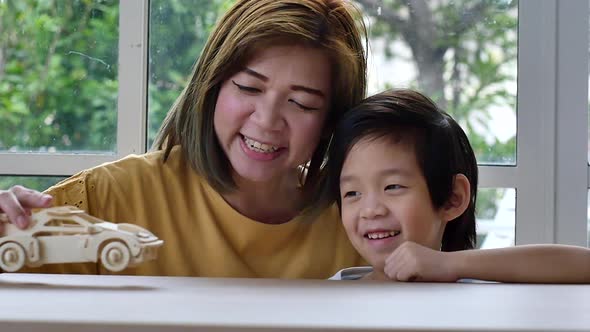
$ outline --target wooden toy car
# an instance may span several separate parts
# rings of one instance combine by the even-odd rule
[[[127,267],[136,265],[144,261],[155,259],[159,248],[164,242],[150,232],[143,228],[133,224],[123,223],[111,223],[89,215],[82,210],[72,206],[60,206],[42,209],[32,215],[32,221],[28,228],[23,230],[8,222],[7,216],[0,213],[0,221],[4,223],[4,234],[0,238],[0,268],[7,272],[16,272],[24,266],[35,267],[45,264],[60,263],[100,262],[108,270],[115,272],[121,271]]]

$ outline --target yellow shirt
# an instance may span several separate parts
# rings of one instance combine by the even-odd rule
[[[364,262],[348,241],[335,206],[327,210],[314,222],[304,222],[298,218],[280,225],[265,224],[249,219],[236,211],[201,177],[185,161],[179,148],[175,146],[165,164],[162,160],[163,151],[152,152],[138,156],[134,155],[81,172],[45,191],[55,197],[54,205],[74,205],[99,218],[110,221],[134,223],[151,231],[165,241],[157,259],[126,270],[122,274],[173,276],[233,277],[308,278],[328,278],[342,268],[360,265]],[[110,273],[97,264],[78,264],[48,265],[30,271],[40,271],[50,273]]]

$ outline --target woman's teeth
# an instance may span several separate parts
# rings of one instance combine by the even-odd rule
[[[400,234],[402,232],[400,231],[390,231],[388,232],[379,232],[367,233],[366,236],[367,238],[372,239],[381,239],[396,236]]]
[[[279,148],[274,146],[258,142],[243,136],[243,140],[246,144],[249,149],[254,151],[256,152],[265,153],[269,153],[276,152]]]

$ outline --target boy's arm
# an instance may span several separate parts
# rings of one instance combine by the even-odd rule
[[[590,249],[582,247],[563,245],[522,245],[508,248],[477,250],[468,250],[449,253],[458,275],[461,278],[470,278],[506,282],[555,283],[590,283]]]
[[[500,249],[468,250],[452,252],[442,252],[433,250],[411,242],[406,242],[391,254],[387,260],[384,271],[390,279],[402,281],[427,281],[452,282],[462,278],[466,278],[505,282],[548,283],[590,283],[590,248],[562,245],[524,245]]]

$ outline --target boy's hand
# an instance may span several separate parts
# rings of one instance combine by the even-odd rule
[[[385,263],[384,272],[391,280],[400,281],[446,282],[454,282],[459,279],[452,267],[452,257],[451,253],[437,251],[423,246],[413,242],[407,241],[395,250],[387,259]]]

